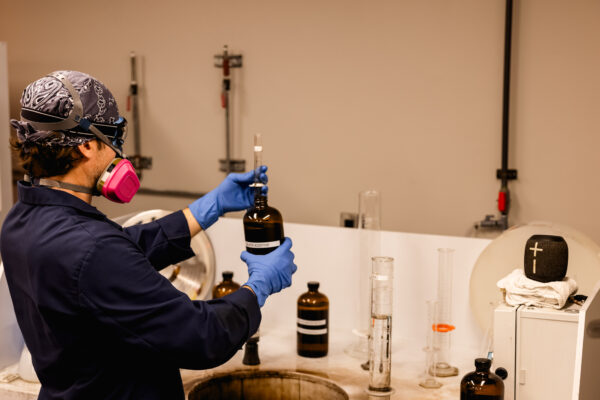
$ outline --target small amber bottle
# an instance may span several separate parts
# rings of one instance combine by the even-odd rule
[[[233,276],[233,271],[225,271],[222,273],[223,281],[218,284],[213,288],[212,295],[213,299],[220,298],[233,292],[240,288],[240,285],[232,280]]]
[[[326,356],[328,352],[329,314],[329,302],[328,297],[318,291],[319,286],[319,282],[312,281],[308,283],[308,292],[304,293],[298,298],[297,305],[297,351],[298,355],[306,357],[321,357]]]
[[[460,400],[504,400],[504,383],[500,377],[490,371],[491,361],[487,358],[477,358],[475,361],[476,370],[465,375],[461,381],[461,389]]]

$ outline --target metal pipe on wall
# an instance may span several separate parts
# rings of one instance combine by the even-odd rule
[[[508,181],[513,180],[517,178],[517,170],[508,168],[510,105],[511,64],[512,44],[513,6],[513,0],[506,0],[505,26],[504,45],[504,58],[502,112],[502,128],[501,169],[496,170],[496,177],[501,180],[501,187],[498,194],[497,205],[500,215],[497,219],[492,215],[486,215],[485,219],[475,224],[475,228],[499,229],[504,230],[508,228],[508,217],[510,206],[510,192],[508,188]]]

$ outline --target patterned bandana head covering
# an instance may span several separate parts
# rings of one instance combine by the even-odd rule
[[[83,107],[84,118],[94,123],[114,124],[119,118],[119,111],[115,100],[111,92],[101,82],[87,74],[76,71],[57,71],[68,79],[79,94]],[[66,118],[73,107],[73,99],[69,92],[60,80],[52,76],[45,76],[28,85],[23,92],[21,99],[22,108],[39,112],[62,118]],[[56,131],[56,135],[52,135],[53,131],[37,130],[30,124],[24,121],[11,119],[11,126],[17,130],[17,137],[21,142],[34,143],[51,146],[74,146],[91,141],[95,137],[88,135],[80,135],[72,131]]]

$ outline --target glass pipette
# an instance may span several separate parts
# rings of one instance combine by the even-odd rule
[[[262,138],[260,133],[254,134],[254,183],[250,186],[259,188],[265,185],[260,181],[260,172],[259,168],[262,164],[262,153],[263,149],[262,144]]]

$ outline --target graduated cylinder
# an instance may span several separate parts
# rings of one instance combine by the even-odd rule
[[[371,290],[371,323],[369,331],[369,392],[378,393],[388,393],[392,391],[391,384],[391,349],[392,327],[393,283],[393,258],[389,257],[372,257]]]
[[[458,375],[458,368],[452,366],[450,361],[451,351],[451,338],[452,332],[455,328],[451,315],[453,294],[453,261],[454,249],[450,248],[438,248],[438,293],[436,319],[432,328],[434,331],[434,346],[438,351],[438,358],[435,370],[435,375],[445,377]]]

